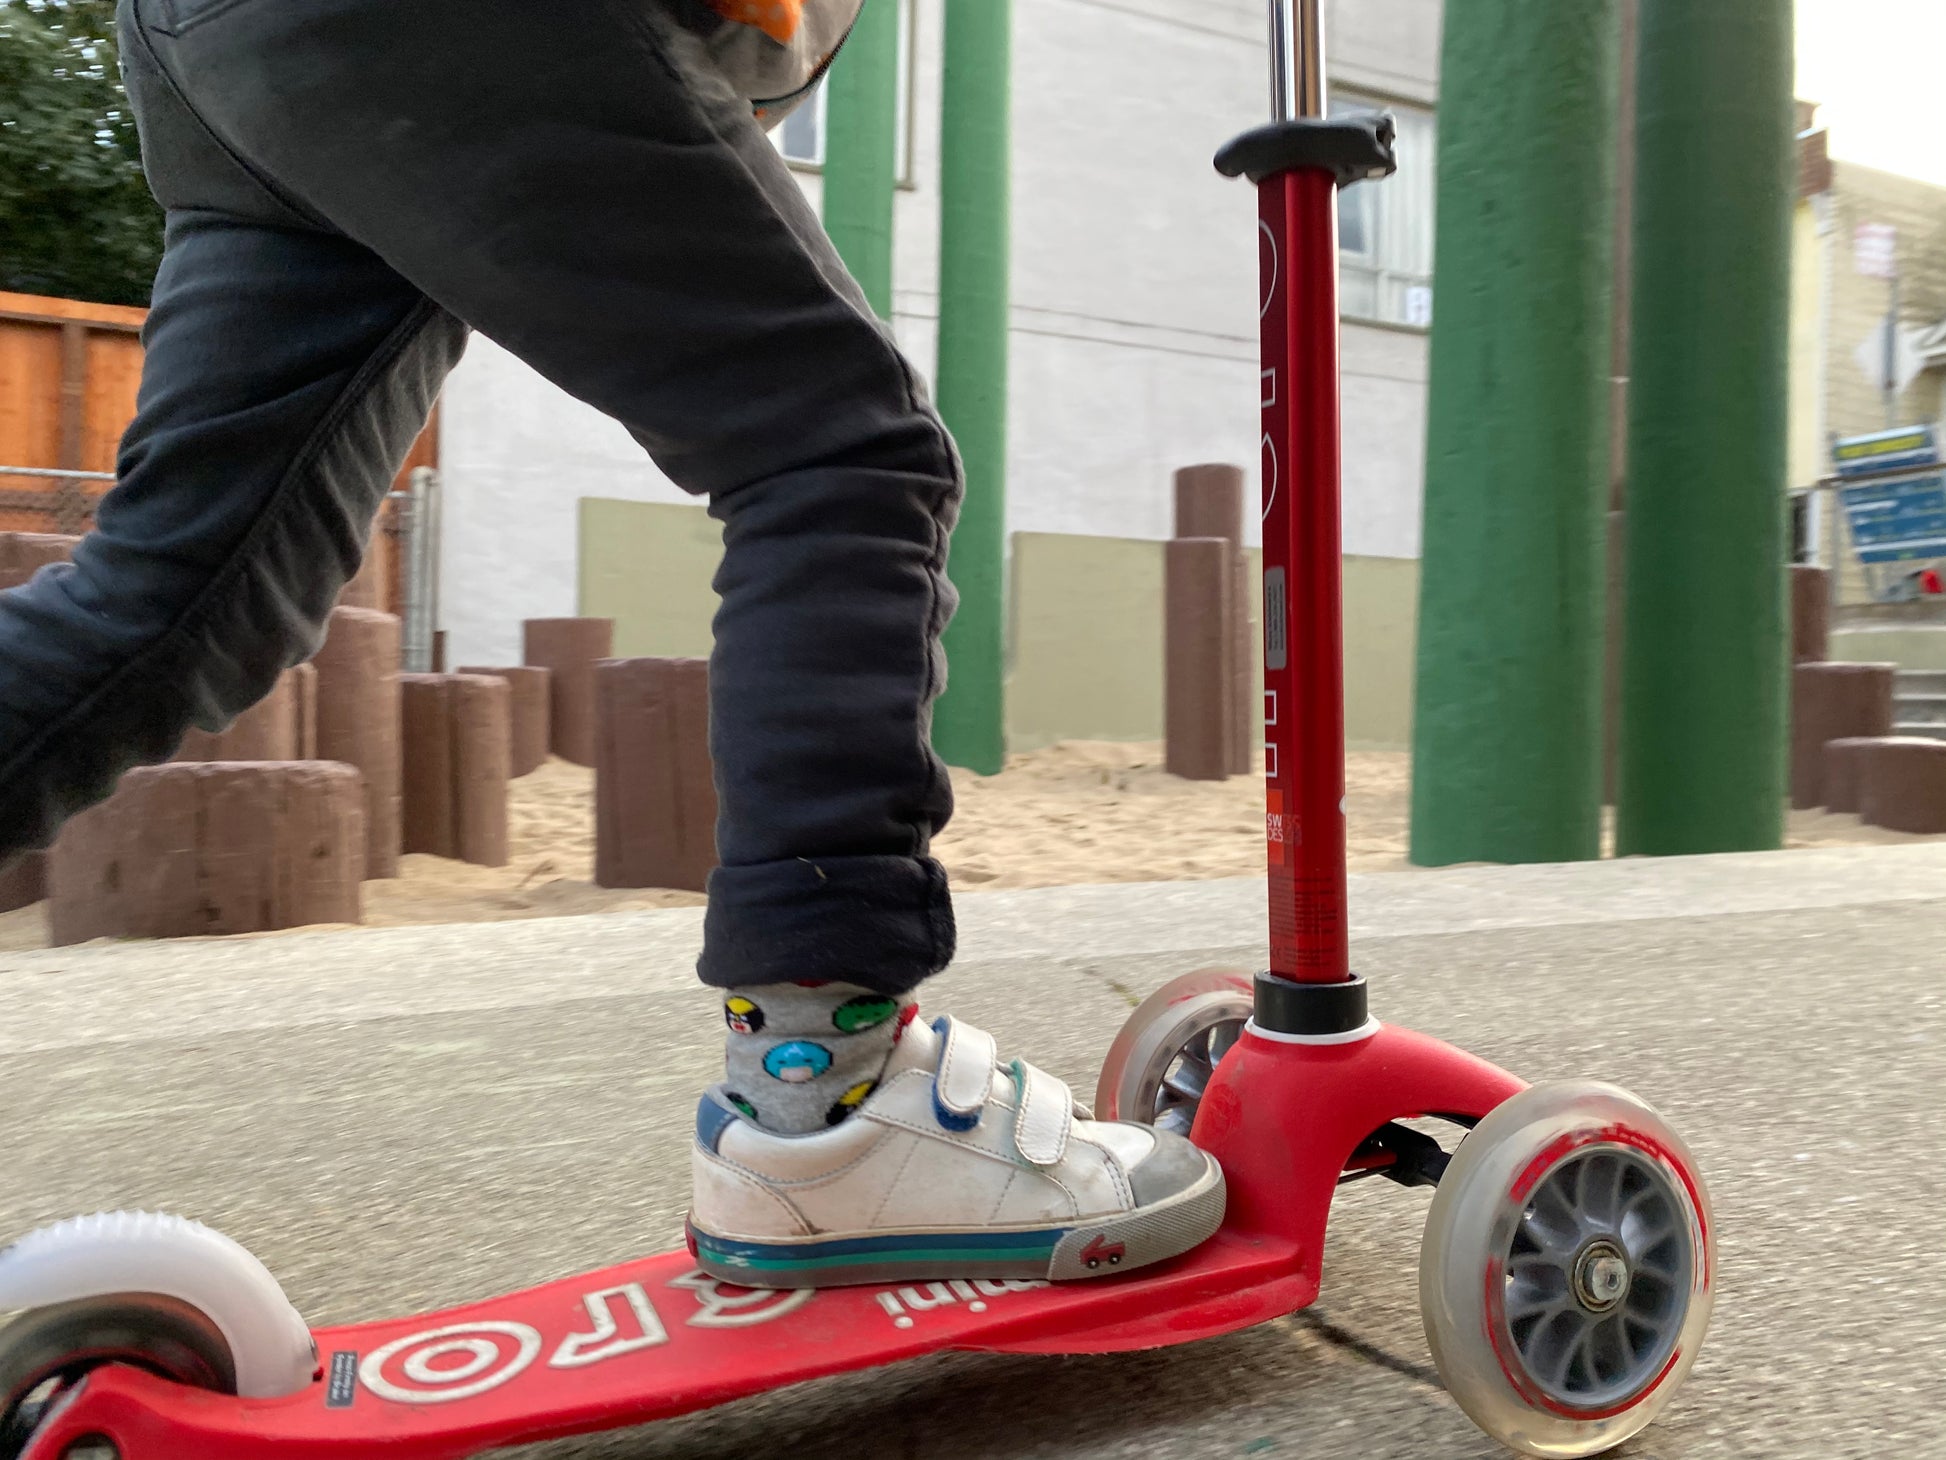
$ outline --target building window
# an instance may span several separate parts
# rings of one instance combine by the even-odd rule
[[[815,93],[770,134],[774,143],[793,166],[809,170],[821,169],[825,156],[827,88],[821,83]],[[914,0],[900,0],[897,89],[897,152],[896,175],[902,187],[912,184],[912,146],[913,112],[911,88],[915,52]]]
[[[1341,312],[1345,318],[1424,328],[1431,324],[1436,165],[1436,130],[1434,114],[1429,109],[1338,92],[1329,107],[1333,115],[1352,115],[1382,110],[1390,112],[1397,121],[1398,173],[1384,182],[1359,184],[1342,193],[1339,204],[1341,279]]]

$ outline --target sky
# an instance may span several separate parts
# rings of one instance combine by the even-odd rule
[[[1797,0],[1797,97],[1821,103],[1820,121],[1830,129],[1832,155],[1946,186],[1946,64],[1946,0]]]

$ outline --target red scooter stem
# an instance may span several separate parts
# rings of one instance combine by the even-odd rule
[[[1342,617],[1336,179],[1329,170],[1305,168],[1267,176],[1259,183],[1262,323],[1262,449],[1266,762],[1270,971],[1288,980],[1329,983],[1350,977],[1347,926],[1343,640]]]

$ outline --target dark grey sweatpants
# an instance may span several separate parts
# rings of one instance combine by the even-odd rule
[[[711,68],[696,31],[703,9],[656,0],[121,0],[120,45],[152,185],[169,216],[136,419],[122,444],[119,479],[73,562],[0,597],[0,856],[47,844],[65,817],[105,796],[125,768],[170,757],[188,726],[219,729],[316,648],[331,605],[355,570],[380,501],[472,327],[495,339],[562,388],[624,423],[674,482],[706,498],[726,537],[712,670],[712,737],[722,814],[701,974],[716,985],[837,977],[896,994],[945,965],[954,947],[949,895],[928,843],[952,810],[949,782],[929,747],[930,706],[944,679],[938,638],[954,601],[941,572],[961,488],[956,452],[911,370],[878,324],[745,104]]]

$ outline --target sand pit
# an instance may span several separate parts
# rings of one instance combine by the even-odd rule
[[[1182,781],[1162,771],[1161,745],[1072,742],[1013,757],[1005,773],[989,779],[954,771],[960,810],[936,848],[963,892],[1070,884],[1201,879],[1255,875],[1262,867],[1260,787],[1242,776],[1223,783]],[[365,926],[521,919],[592,912],[701,904],[700,895],[658,890],[609,890],[593,886],[592,771],[555,758],[510,788],[510,863],[504,868],[477,867],[424,855],[405,856],[399,877],[364,884]],[[1349,864],[1357,872],[1406,868],[1410,759],[1405,753],[1355,752],[1348,759]],[[1786,845],[1800,847],[1935,840],[1863,826],[1855,816],[1791,812]],[[0,952],[46,947],[44,909],[35,907],[0,915]]]

